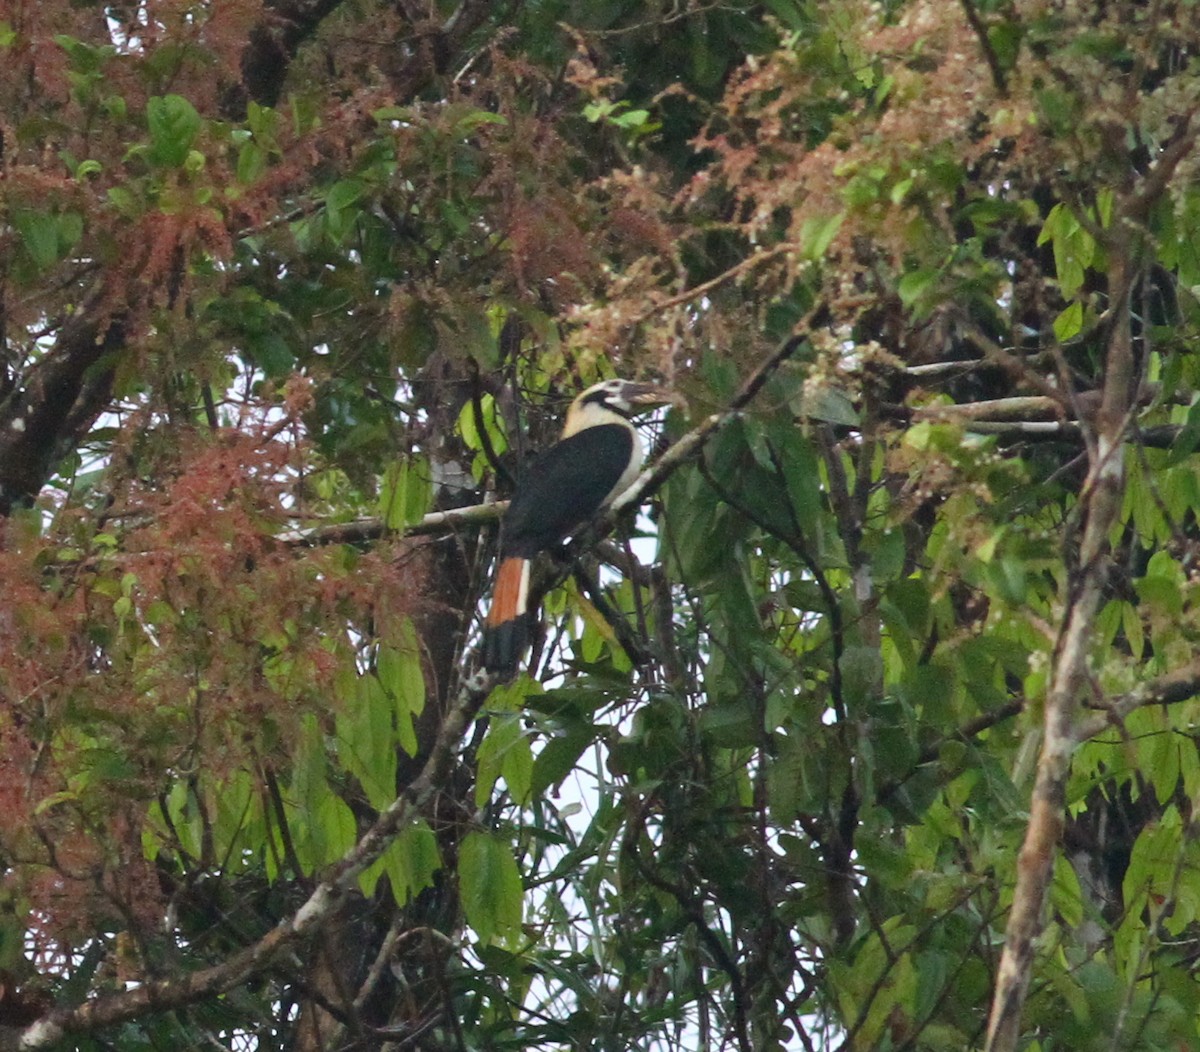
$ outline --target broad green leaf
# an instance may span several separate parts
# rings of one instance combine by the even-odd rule
[[[509,941],[519,936],[523,913],[523,894],[520,874],[510,844],[491,833],[471,830],[464,838],[459,849],[458,871],[460,894],[466,918],[482,943],[489,943],[494,939]]]
[[[863,704],[876,696],[882,684],[882,669],[878,651],[870,647],[857,645],[844,648],[840,662],[843,690],[848,704]]]
[[[239,148],[237,167],[237,175],[238,181],[244,184],[250,184],[257,180],[263,173],[266,167],[266,154],[260,145],[254,142],[246,142]]]
[[[939,276],[937,269],[928,268],[906,272],[897,283],[897,291],[903,304],[911,309],[915,307],[928,290],[934,286]]]
[[[1084,314],[1082,301],[1074,301],[1056,316],[1053,323],[1053,329],[1055,337],[1060,343],[1066,342],[1076,337],[1082,331]]]
[[[105,192],[109,201],[120,214],[127,218],[134,218],[142,212],[142,206],[134,194],[127,188],[123,186],[112,186]]]
[[[467,112],[456,119],[455,126],[456,130],[461,134],[469,133],[479,127],[487,125],[507,126],[508,120],[504,115],[487,110],[472,108]]]
[[[1160,817],[1141,831],[1135,842],[1123,884],[1124,901],[1129,909],[1138,908],[1151,897],[1163,900],[1169,893],[1182,844],[1180,816],[1175,806],[1168,806]]]
[[[800,30],[808,26],[808,20],[804,12],[803,4],[793,0],[766,0],[766,6],[770,11],[783,25],[792,30]]]
[[[1054,909],[1066,925],[1076,927],[1084,921],[1084,899],[1078,877],[1073,867],[1065,857],[1059,857],[1055,862],[1050,893],[1050,899]]]
[[[428,509],[432,488],[428,463],[423,457],[412,455],[389,465],[383,479],[379,499],[379,510],[387,529],[396,530],[420,522]]]
[[[1011,69],[1015,66],[1019,53],[1020,43],[1022,36],[1022,27],[1015,21],[1006,20],[988,23],[987,37],[997,59],[1005,70]]]
[[[151,159],[156,163],[165,167],[180,167],[185,163],[200,130],[202,122],[199,114],[191,103],[181,96],[172,94],[164,96],[154,96],[148,99],[146,106],[147,119],[151,142]]]
[[[98,74],[106,63],[117,54],[116,48],[109,44],[95,45],[66,34],[59,34],[54,37],[54,41],[64,50],[69,57],[72,69],[77,73],[88,74]]]
[[[394,702],[388,695],[377,676],[367,672],[357,678],[342,700],[335,721],[338,758],[343,766],[358,780],[372,807],[381,811],[391,803],[397,793],[396,774],[396,734],[394,720]]]
[[[1173,577],[1165,574],[1157,574],[1144,577],[1136,582],[1136,588],[1139,595],[1144,602],[1173,617],[1181,614],[1183,607],[1183,598],[1179,584]]]
[[[57,218],[52,214],[25,209],[17,209],[13,211],[12,220],[30,257],[39,269],[48,269],[58,260],[59,235]]]
[[[397,834],[382,856],[359,877],[359,888],[368,898],[374,895],[379,878],[387,874],[393,898],[397,905],[403,906],[422,891],[431,886],[434,875],[442,867],[435,837],[424,820],[417,820]]]
[[[572,771],[580,757],[594,739],[593,731],[589,727],[570,731],[566,734],[550,738],[542,747],[534,760],[530,780],[530,793],[535,797],[540,797],[550,788],[560,785]]]
[[[353,813],[347,804],[337,796],[330,792],[321,797],[316,809],[308,813],[309,838],[314,854],[312,861],[315,866],[323,866],[338,861],[349,852],[356,842],[357,829]]]
[[[15,208],[12,212],[12,221],[28,254],[39,270],[49,269],[76,245],[83,233],[83,217],[77,212],[51,213],[25,208]]]
[[[810,419],[846,426],[857,426],[859,422],[859,415],[851,399],[845,391],[832,387],[822,386],[805,393],[803,400],[803,411]]]
[[[483,454],[484,442],[479,426],[481,420],[493,453],[498,456],[508,450],[508,441],[492,395],[484,394],[479,401],[478,412],[474,401],[468,401],[460,411],[458,423],[459,432],[467,448],[480,453],[474,458],[473,467],[476,478],[481,478],[486,470],[490,470],[490,463]]]
[[[326,196],[325,217],[330,236],[336,241],[342,240],[354,226],[357,218],[356,204],[366,195],[366,185],[357,179],[345,179],[333,184]]]
[[[496,781],[502,775],[516,803],[524,803],[528,800],[532,775],[533,762],[530,744],[519,715],[515,713],[501,713],[493,717],[477,755],[478,771],[475,792],[476,806],[482,806],[489,800]]]
[[[425,709],[426,693],[421,654],[412,623],[406,619],[401,623],[395,643],[382,643],[377,654],[377,671],[395,715],[396,739],[410,756],[416,755],[418,748],[414,720]]]
[[[1038,239],[1038,244],[1051,243],[1054,254],[1056,271],[1062,295],[1068,299],[1074,296],[1082,286],[1085,272],[1092,265],[1096,248],[1095,241],[1067,206],[1061,203],[1054,206],[1048,215]],[[1070,337],[1058,334],[1056,322],[1056,334],[1061,341]]]
[[[1132,603],[1125,602],[1121,604],[1122,616],[1122,629],[1134,660],[1140,662],[1144,649],[1144,638],[1142,622],[1137,609]]]

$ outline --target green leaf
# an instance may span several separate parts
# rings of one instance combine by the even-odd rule
[[[1144,649],[1144,638],[1142,622],[1137,609],[1131,602],[1121,602],[1122,618],[1122,628],[1134,660],[1140,662]]]
[[[432,885],[434,876],[441,867],[436,838],[424,820],[419,819],[398,833],[381,857],[359,876],[359,888],[368,899],[374,895],[379,877],[387,874],[393,898],[397,905],[403,906],[419,893]]]
[[[1053,330],[1056,338],[1061,344],[1068,341],[1079,335],[1083,327],[1083,304],[1079,301],[1074,301],[1058,314],[1053,323]]]
[[[342,859],[356,843],[357,829],[353,813],[347,804],[337,796],[330,792],[321,797],[316,810],[309,812],[310,842],[314,851],[313,863],[317,866],[327,865]]]
[[[860,423],[859,415],[850,397],[842,390],[832,387],[822,385],[806,392],[802,400],[803,413],[811,419],[846,426],[856,426]]]
[[[803,9],[803,5],[795,0],[766,0],[766,7],[774,17],[790,30],[796,31],[806,28],[808,21]]]
[[[1190,407],[1185,421],[1171,448],[1170,457],[1170,463],[1177,464],[1191,456],[1200,446],[1200,400]]]
[[[116,48],[110,44],[96,46],[65,34],[59,34],[54,37],[55,42],[61,47],[68,56],[73,72],[81,74],[99,74],[105,64],[116,55]]]
[[[458,868],[460,895],[467,920],[484,944],[494,939],[511,940],[519,936],[523,913],[523,891],[519,870],[510,843],[486,832],[470,831],[463,840],[459,852]]]
[[[412,623],[406,619],[400,625],[397,641],[382,643],[377,654],[376,669],[385,693],[392,703],[391,710],[395,715],[396,739],[410,756],[415,756],[419,746],[416,736],[414,720],[425,709],[426,691],[420,650]]]
[[[989,577],[999,595],[1007,601],[1015,605],[1023,605],[1028,595],[1028,579],[1026,561],[1018,555],[1004,554],[988,564]]]
[[[385,472],[379,498],[379,511],[386,527],[391,530],[399,530],[408,525],[419,523],[427,512],[431,497],[432,487],[428,463],[423,457],[412,455],[389,465]]]
[[[1052,208],[1039,235],[1038,244],[1051,243],[1053,250],[1059,285],[1064,298],[1072,298],[1083,284],[1085,272],[1094,260],[1096,247],[1094,239],[1067,206],[1060,202]]]
[[[335,721],[337,752],[341,765],[358,780],[371,806],[380,812],[391,803],[396,793],[396,735],[392,703],[377,676],[367,673],[353,678],[350,684],[343,685],[341,702]]]
[[[1001,21],[989,25],[987,31],[987,38],[999,63],[1004,70],[1009,70],[1013,68],[1018,57],[1023,28],[1018,23],[1011,21]]]
[[[940,272],[932,268],[924,268],[907,272],[902,276],[897,284],[897,292],[904,306],[913,308],[926,292],[935,286]]]
[[[59,257],[59,230],[57,218],[51,214],[25,209],[13,209],[12,220],[31,259],[40,270],[45,270],[52,266]]]
[[[1170,892],[1177,860],[1185,842],[1182,836],[1180,815],[1174,805],[1168,805],[1160,818],[1143,829],[1136,839],[1123,882],[1123,900],[1129,912],[1142,909],[1148,900],[1165,900]]]
[[[608,118],[615,112],[619,112],[619,108],[624,107],[627,103],[620,102],[614,103],[608,100],[601,99],[587,104],[583,107],[583,117],[592,124]]]
[[[381,122],[411,122],[414,117],[413,110],[409,107],[390,105],[372,111],[372,118]]]
[[[150,157],[156,163],[165,167],[181,167],[185,162],[200,130],[202,121],[199,114],[190,102],[181,96],[172,94],[164,96],[154,96],[147,100],[146,112],[152,147]]]
[[[140,215],[143,210],[141,204],[132,192],[123,186],[113,186],[108,189],[106,193],[107,198],[119,214],[127,218],[134,218]]]
[[[1150,574],[1135,583],[1136,590],[1143,601],[1160,612],[1172,617],[1178,617],[1183,611],[1183,596],[1178,581],[1171,576],[1163,574]],[[1132,609],[1131,604],[1124,604]]]
[[[483,806],[488,800],[497,778],[503,776],[514,801],[522,804],[528,801],[532,782],[533,760],[529,740],[524,731],[521,717],[515,713],[502,713],[493,717],[487,733],[477,755],[478,769],[475,796],[477,806]]]
[[[1082,923],[1084,916],[1082,890],[1075,870],[1067,859],[1061,856],[1055,861],[1050,896],[1052,905],[1065,924],[1073,929]]]
[[[561,784],[574,768],[579,758],[594,740],[594,735],[590,726],[584,729],[574,730],[564,735],[554,737],[545,743],[534,761],[530,781],[530,794],[534,797],[540,797],[550,788]]]
[[[482,478],[485,472],[492,466],[483,454],[484,444],[478,425],[481,420],[494,453],[498,456],[508,449],[508,443],[501,418],[496,408],[494,396],[485,393],[479,400],[478,415],[474,401],[468,401],[460,412],[458,420],[458,429],[467,448],[480,453],[473,461],[473,471],[476,478]]]
[[[801,741],[795,736],[776,736],[775,755],[768,769],[767,787],[768,801],[772,818],[781,824],[791,823],[797,815],[817,802],[819,776],[824,773],[819,756],[813,756],[812,741]]]
[[[336,241],[340,241],[353,227],[357,219],[358,210],[353,207],[366,195],[366,186],[358,179],[346,179],[335,183],[327,193],[325,215],[330,236]]]
[[[851,704],[864,704],[876,696],[882,683],[882,669],[879,651],[873,647],[855,645],[846,647],[842,654],[840,664],[844,691],[847,702]]]
[[[845,213],[841,212],[831,216],[813,216],[803,222],[800,232],[800,240],[805,258],[812,260],[819,260],[823,258],[833,240],[836,236],[845,218]]]
[[[455,129],[460,134],[466,134],[481,126],[490,125],[507,126],[508,122],[507,118],[501,114],[486,110],[473,108],[455,120]]]
[[[1038,106],[1040,120],[1044,122],[1053,134],[1066,137],[1076,133],[1080,123],[1080,101],[1076,94],[1057,87],[1050,87],[1033,92]]]
[[[625,130],[645,134],[655,130],[660,126],[650,120],[650,111],[643,109],[632,109],[612,118],[612,124]]]
[[[444,199],[438,202],[438,209],[441,217],[454,235],[460,237],[465,235],[469,232],[471,225],[471,218],[455,201]]]
[[[377,653],[376,666],[378,677],[389,697],[399,704],[404,712],[422,711],[424,698],[423,681],[419,657],[415,652],[398,648],[389,644],[381,644]]]
[[[247,353],[262,370],[266,376],[273,378],[283,378],[291,373],[296,361],[291,345],[286,338],[277,331],[268,330],[260,332],[247,334],[246,343]]]
[[[238,154],[237,171],[237,180],[243,184],[250,184],[257,180],[266,169],[266,152],[256,142],[247,142],[242,144]]]

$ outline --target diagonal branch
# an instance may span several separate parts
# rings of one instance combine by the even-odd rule
[[[33,501],[63,457],[78,445],[110,400],[116,355],[125,347],[127,323],[122,313],[115,314],[102,291],[62,327],[52,348],[27,369],[20,382],[0,404],[0,516],[8,514],[13,508]]]
[[[152,981],[128,990],[92,999],[73,1009],[60,1009],[21,1031],[12,1046],[24,1052],[51,1047],[68,1034],[89,1033],[154,1012],[181,1007],[229,991],[269,968],[281,953],[314,935],[331,916],[360,874],[381,856],[398,830],[429,806],[446,782],[456,747],[482,704],[484,693],[468,688],[448,711],[429,756],[418,777],[380,816],[342,860],[325,875],[304,904],[261,939],[220,964],[173,979]]]
[[[664,482],[678,467],[692,456],[712,435],[735,419],[739,414],[758,394],[778,368],[800,348],[807,339],[807,322],[823,307],[823,303],[812,309],[799,327],[803,333],[791,337],[761,363],[747,378],[726,409],[708,416],[671,446],[663,455],[641,474],[633,484],[611,504],[611,517],[619,514],[622,509],[640,504]]]

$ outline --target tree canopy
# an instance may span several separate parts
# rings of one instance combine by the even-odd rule
[[[1200,657],[1200,356],[1200,20],[1184,0],[766,0],[457,0],[0,0],[0,1048],[35,1048],[868,1050],[1183,1049],[1200,1045]],[[538,563],[543,619],[525,672],[506,684],[479,674],[478,644],[502,500],[580,388],[613,374],[669,384],[681,400],[646,429],[653,463],[621,510]]]

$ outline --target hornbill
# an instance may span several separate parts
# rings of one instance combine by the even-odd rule
[[[668,392],[654,385],[615,379],[594,384],[576,397],[569,408],[560,441],[535,458],[521,478],[501,524],[500,560],[484,634],[484,667],[489,673],[513,675],[528,643],[531,615],[528,606],[531,559],[556,544],[601,512],[636,479],[645,452],[631,418],[638,413],[674,400]]]

